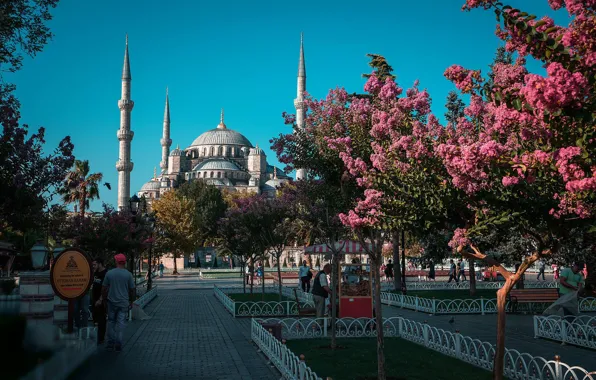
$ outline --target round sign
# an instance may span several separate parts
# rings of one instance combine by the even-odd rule
[[[56,295],[65,300],[74,300],[80,298],[86,294],[93,280],[92,274],[91,263],[88,256],[81,250],[73,248],[67,248],[56,257],[50,273],[50,281]]]

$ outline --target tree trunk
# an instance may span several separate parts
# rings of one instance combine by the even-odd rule
[[[393,256],[394,270],[394,288],[397,292],[402,290],[402,277],[400,260],[399,249],[400,249],[399,244],[399,235],[397,231],[394,231],[392,235]]]
[[[407,290],[406,283],[407,279],[406,272],[406,261],[405,240],[405,232],[403,229],[401,232],[401,244],[402,250],[401,255],[402,274],[403,272],[402,279],[402,294],[406,294]]]
[[[263,276],[261,278],[261,285],[262,295],[262,299],[263,303],[265,300],[265,296],[264,298],[265,292],[265,268],[263,264]],[[281,298],[280,301],[281,303]]]
[[[279,253],[276,253],[277,261],[277,265],[278,283],[279,281],[278,286],[279,297],[280,303],[282,300],[282,287],[281,268],[280,264],[282,252]],[[263,271],[263,284],[264,282],[264,269]]]
[[[331,307],[331,349],[336,349],[337,345],[337,333],[336,329],[337,319],[337,305],[339,277],[338,275],[339,271],[339,255],[332,251],[332,272],[331,279],[332,291],[330,303]],[[335,241],[333,245],[335,247]]]
[[[505,346],[506,320],[506,308],[507,296],[515,284],[514,275],[507,280],[502,288],[497,291],[497,310],[498,314],[497,319],[497,334],[493,374],[493,380],[503,380]]]
[[[381,290],[380,281],[381,277],[379,272],[380,268],[380,264],[379,261],[383,259],[381,254],[380,257],[371,260],[371,268],[374,284],[374,306],[376,321],[377,343],[377,364],[378,374],[377,379],[382,380],[386,380],[385,366],[384,347],[383,321],[382,317]]]
[[[84,219],[85,213],[86,196],[86,192],[83,192],[82,196],[80,200],[79,207],[80,205],[80,210],[79,210],[81,218]]]
[[[246,294],[246,285],[247,281],[246,276],[246,263],[242,263],[241,261],[241,266],[242,274],[241,274],[243,286],[243,293]]]
[[[173,275],[177,275],[179,274],[177,270],[177,256],[174,252],[173,254],[173,258],[174,266]]]
[[[476,292],[476,279],[475,268],[474,266],[475,260],[471,258],[469,260],[469,271],[468,276],[469,274],[470,294],[471,296],[475,296]]]
[[[250,291],[251,295],[253,294],[254,280],[254,260],[251,260],[251,264],[249,268],[250,284]]]

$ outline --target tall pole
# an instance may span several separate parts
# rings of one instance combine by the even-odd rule
[[[153,235],[153,229],[151,229],[150,238],[150,243],[148,255],[148,272],[147,287],[147,291],[150,291],[152,287],[152,255]]]
[[[403,229],[402,231],[401,237],[402,253],[401,259],[402,263],[402,282],[403,280],[402,289],[402,294],[406,294],[407,291],[406,284],[407,279],[406,274],[406,262],[405,258],[406,254],[405,249],[405,232]]]

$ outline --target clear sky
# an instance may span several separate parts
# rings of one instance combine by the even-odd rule
[[[373,2],[350,0],[287,1],[269,0],[168,0],[61,0],[49,25],[56,36],[36,58],[26,60],[22,71],[5,78],[17,84],[17,94],[22,104],[22,122],[34,127],[47,127],[47,147],[52,149],[63,136],[70,135],[75,145],[76,158],[89,160],[92,171],[101,172],[113,189],[100,188],[101,201],[92,203],[92,209],[99,210],[101,202],[116,204],[118,144],[119,112],[117,105],[120,94],[125,37],[128,32],[134,106],[131,128],[135,134],[132,144],[132,159],[135,165],[131,175],[131,192],[136,192],[152,175],[161,158],[160,144],[166,85],[170,94],[172,150],[178,144],[185,149],[199,134],[218,125],[220,108],[225,108],[227,126],[242,133],[253,143],[265,149],[269,163],[278,165],[269,143],[269,138],[290,131],[281,118],[282,111],[294,112],[300,33],[304,31],[308,92],[317,98],[324,97],[330,88],[345,87],[349,92],[362,91],[364,83],[361,74],[369,71],[367,53],[383,54],[395,70],[399,84],[407,88],[418,78],[421,88],[427,88],[433,99],[433,111],[442,116],[446,95],[455,87],[441,75],[454,62],[468,68],[487,70],[500,41],[494,36],[495,18],[493,11],[461,12],[462,0],[381,0]],[[552,12],[545,0],[503,1],[539,16],[549,14],[562,24],[567,22],[567,11]],[[530,64],[531,70],[541,71],[539,64]]]

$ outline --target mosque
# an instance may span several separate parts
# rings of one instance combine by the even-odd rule
[[[266,154],[258,145],[254,145],[241,133],[230,128],[225,124],[223,108],[221,112],[219,125],[199,135],[190,145],[183,149],[178,146],[171,153],[169,97],[166,90],[165,107],[163,125],[163,134],[160,140],[162,150],[159,173],[155,169],[152,179],[145,183],[137,193],[139,197],[144,196],[149,204],[180,183],[186,181],[200,180],[222,189],[255,193],[273,196],[280,185],[292,179],[282,171],[267,162]],[[120,128],[117,134],[119,142],[119,159],[115,165],[119,173],[118,184],[118,208],[122,209],[127,206],[130,195],[130,173],[134,167],[130,159],[131,143],[134,135],[130,125],[130,118],[134,103],[131,99],[131,77],[127,37],[122,78],[122,96],[118,103],[120,110]],[[304,127],[305,108],[304,103],[304,93],[306,89],[306,75],[303,42],[301,37],[297,86],[297,97],[294,101],[298,127]],[[304,178],[306,174],[304,170],[297,170],[296,179]]]

